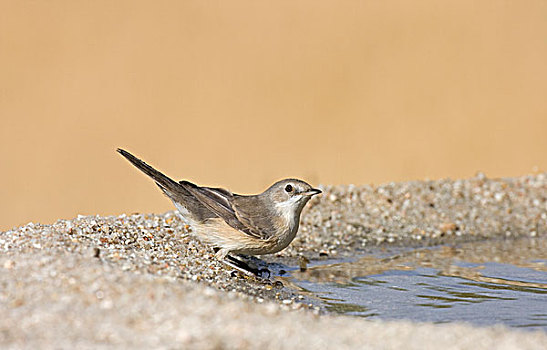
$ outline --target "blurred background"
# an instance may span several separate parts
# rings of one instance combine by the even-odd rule
[[[403,180],[471,177],[480,170],[490,177],[517,176],[546,170],[547,160],[547,1],[425,1],[186,1],[5,1],[0,2],[0,231],[31,221],[45,223],[82,214],[108,215],[138,212],[162,212],[173,208],[153,183],[114,151],[118,147],[125,148],[176,179],[187,179],[203,185],[223,186],[240,193],[257,193],[279,178],[297,176],[314,184],[375,184]]]

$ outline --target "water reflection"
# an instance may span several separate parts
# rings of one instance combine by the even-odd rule
[[[491,324],[500,323],[518,327],[547,329],[547,238],[475,242],[451,247],[447,246],[401,252],[380,252],[366,256],[354,261],[340,261],[332,263],[313,262],[306,271],[295,271],[285,281],[319,299],[329,311],[371,318],[401,318],[441,323],[453,321],[463,321],[479,324]]]

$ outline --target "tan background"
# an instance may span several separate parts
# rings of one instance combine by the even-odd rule
[[[201,184],[221,185],[242,193],[258,192],[278,178],[296,176],[318,183],[377,183],[414,179],[473,176],[479,169],[489,176],[515,176],[546,169],[547,160],[547,1],[191,1],[0,1],[0,196],[0,230],[31,221],[46,223],[80,214],[118,214],[124,212],[162,212],[172,207],[153,184],[113,151],[121,145],[176,178],[186,178]]]

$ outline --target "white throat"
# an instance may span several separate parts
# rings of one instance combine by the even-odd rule
[[[276,204],[276,208],[279,214],[284,220],[287,224],[290,232],[298,228],[300,215],[303,206],[302,203],[298,203],[302,200],[301,196],[293,196],[289,200],[282,202]]]

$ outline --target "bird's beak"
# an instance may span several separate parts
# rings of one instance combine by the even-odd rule
[[[311,189],[309,190],[302,193],[302,194],[306,196],[311,196],[309,197],[322,193],[322,191],[318,189]]]

